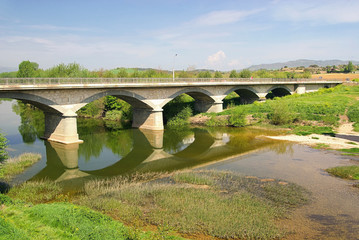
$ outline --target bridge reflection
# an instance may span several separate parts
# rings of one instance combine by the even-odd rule
[[[273,143],[273,141],[260,138],[251,130],[235,130],[227,128],[220,130],[215,130],[194,128],[185,130],[181,132],[141,130],[134,129],[126,130],[131,132],[132,145],[130,151],[116,162],[108,166],[92,170],[82,170],[81,163],[79,167],[79,156],[81,156],[81,149],[82,145],[78,144],[65,145],[54,142],[45,141],[47,162],[45,167],[31,179],[50,179],[58,182],[80,180],[102,177],[109,177],[124,174],[130,174],[135,172],[170,171],[193,167],[211,162],[220,160]],[[85,141],[84,145],[90,141]]]

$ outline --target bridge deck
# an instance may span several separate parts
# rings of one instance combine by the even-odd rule
[[[335,83],[339,84],[343,82],[342,80],[310,79],[288,79],[266,78],[256,78],[252,79],[244,78],[176,78],[174,82],[172,78],[0,78],[0,90],[31,89],[69,88],[110,88],[133,87],[164,87],[193,86],[236,85],[258,85],[271,84],[275,85],[288,84],[321,84],[326,83],[330,84]]]

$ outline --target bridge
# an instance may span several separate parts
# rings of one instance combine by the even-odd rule
[[[76,112],[85,105],[99,98],[110,95],[117,97],[129,103],[133,109],[133,120],[132,127],[153,130],[163,130],[163,108],[167,103],[183,93],[190,95],[195,101],[195,110],[201,112],[221,112],[223,108],[223,99],[232,92],[236,92],[240,97],[242,103],[250,103],[266,99],[267,94],[271,93],[275,96],[282,96],[295,93],[300,94],[316,91],[321,88],[331,88],[343,82],[339,80],[309,79],[213,79],[206,78],[202,79],[165,79],[149,78],[145,79],[137,78],[12,78],[1,78],[0,83],[0,98],[7,98],[20,100],[26,103],[30,103],[43,111],[45,115],[45,132],[44,139],[67,144],[82,142],[78,137],[77,130]]]

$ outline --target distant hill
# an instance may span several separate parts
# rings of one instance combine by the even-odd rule
[[[0,73],[7,72],[17,71],[17,69],[16,68],[6,67],[0,66]]]
[[[273,70],[277,70],[282,68],[286,66],[290,68],[295,67],[299,67],[301,66],[308,67],[311,65],[317,65],[322,67],[336,65],[341,65],[348,64],[349,61],[350,61],[352,60],[345,61],[341,60],[316,60],[301,59],[293,61],[282,62],[267,64],[253,65],[248,68],[248,69],[252,71],[262,69]],[[354,65],[358,65],[359,61],[352,61]]]

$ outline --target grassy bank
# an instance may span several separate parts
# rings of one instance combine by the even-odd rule
[[[41,159],[41,155],[39,154],[29,153],[25,153],[17,157],[7,159],[1,163],[0,164],[0,179],[2,179],[6,181],[8,181],[14,176],[21,173],[27,168],[31,166],[35,163],[39,161]]]
[[[308,196],[305,190],[296,185],[275,180],[265,180],[253,177],[244,177],[230,172],[201,171],[181,172],[155,180],[138,183],[121,178],[116,178],[108,180],[98,180],[87,183],[85,187],[85,195],[73,202],[105,213],[128,224],[145,227],[152,226],[165,226],[187,236],[204,235],[227,239],[232,238],[257,239],[275,239],[284,235],[285,231],[276,226],[276,219],[286,217],[289,209],[305,203]]]
[[[60,185],[49,181],[35,182],[27,182],[11,189],[7,196],[0,194],[0,200],[3,205],[0,214],[0,239],[20,239],[19,236],[26,236],[30,239],[42,239],[46,237],[54,239],[179,239],[178,234],[191,238],[198,236],[228,239],[234,238],[253,239],[277,239],[287,235],[286,230],[277,225],[277,220],[287,217],[291,209],[304,204],[308,201],[309,195],[304,189],[294,184],[273,179],[261,179],[253,176],[247,177],[229,172],[207,171],[184,171],[170,174],[151,174],[128,177],[119,177],[108,179],[90,181],[86,183],[83,192],[75,194],[63,194]]]
[[[336,87],[328,89],[320,89],[319,91],[300,95],[296,94],[290,95],[280,98],[276,98],[262,102],[255,102],[252,104],[235,106],[217,114],[203,114],[211,118],[207,123],[211,126],[222,125],[224,121],[218,121],[225,116],[231,116],[233,121],[236,117],[232,117],[237,115],[239,121],[243,121],[243,115],[237,113],[244,112],[250,120],[249,124],[273,127],[279,126],[292,129],[295,134],[302,135],[308,135],[312,133],[325,134],[333,135],[336,127],[339,126],[341,118],[346,118],[355,123],[359,122],[359,105],[356,100],[359,96],[359,86],[348,86],[340,85]],[[219,124],[213,124],[216,120]],[[234,125],[226,123],[224,125]]]
[[[355,180],[359,180],[359,166],[357,165],[354,165],[350,166],[342,166],[326,169],[327,172],[333,175],[341,178]]]
[[[137,231],[105,215],[85,207],[79,206],[69,203],[56,203],[32,205],[25,204],[18,201],[14,201],[8,197],[0,194],[0,204],[2,205],[0,215],[0,239],[84,239],[161,239],[182,239],[164,232],[149,232]]]

